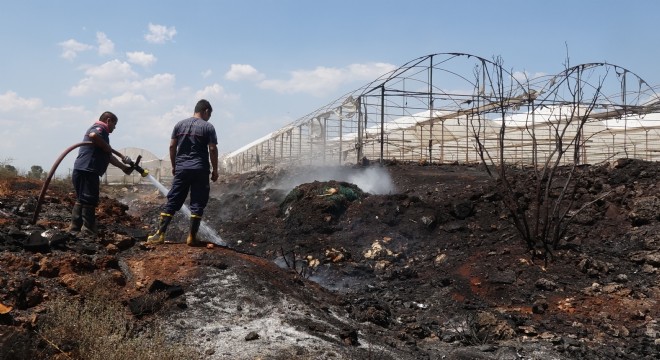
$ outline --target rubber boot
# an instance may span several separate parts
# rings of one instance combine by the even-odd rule
[[[68,228],[67,227],[67,232],[73,233],[77,233],[80,232],[83,224],[82,211],[82,204],[76,202],[73,207],[72,212],[71,218],[71,222]]]
[[[83,223],[81,231],[90,235],[95,236],[97,235],[98,231],[95,214],[95,206],[87,205],[82,205],[82,219]]]
[[[158,229],[154,235],[149,236],[146,242],[147,245],[157,245],[165,243],[165,234],[170,223],[173,215],[168,213],[160,213],[160,219]]]
[[[204,244],[197,239],[197,234],[199,230],[201,223],[202,217],[197,215],[192,214],[190,218],[190,231],[188,236],[186,242],[188,246],[200,246]]]

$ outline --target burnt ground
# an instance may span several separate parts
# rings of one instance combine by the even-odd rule
[[[88,279],[106,282],[116,300],[125,304],[125,315],[139,322],[161,322],[173,340],[187,339],[205,359],[657,359],[660,354],[660,201],[658,197],[659,163],[623,160],[602,166],[582,167],[573,222],[547,263],[528,250],[502,203],[502,191],[482,168],[460,165],[388,164],[382,167],[303,168],[285,172],[267,168],[257,172],[222,177],[212,185],[212,197],[203,219],[227,246],[189,247],[184,244],[188,219],[178,213],[168,233],[169,244],[147,248],[140,243],[155,224],[164,198],[151,186],[103,187],[104,197],[97,212],[101,231],[97,239],[65,234],[74,195],[64,186],[51,186],[36,225],[29,224],[42,183],[19,178],[0,182],[0,358],[57,358],[59,352],[37,335],[50,300],[61,295],[78,300],[91,290]],[[532,173],[520,170],[510,173],[520,201],[529,201]],[[149,294],[163,289],[169,297],[155,304]]]

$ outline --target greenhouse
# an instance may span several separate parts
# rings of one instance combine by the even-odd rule
[[[653,87],[633,72],[617,65],[605,63],[591,63],[569,66],[557,74],[528,78],[524,72],[507,71],[500,58],[488,59],[464,53],[438,53],[417,58],[281,128],[221,157],[220,162],[221,170],[226,173],[253,171],[267,166],[280,167],[303,165],[340,165],[390,161],[429,163],[458,163],[515,164],[541,166],[546,162],[596,164],[620,158],[635,158],[653,161],[660,159],[660,101]],[[144,154],[143,163],[152,174],[169,175],[169,159],[163,161],[150,154]],[[135,157],[140,150],[126,153]]]
[[[441,53],[418,58],[282,128],[224,156],[222,162],[227,172],[250,171],[267,165],[286,166],[307,164],[328,165],[354,164],[364,160],[379,161],[389,160],[440,163],[465,163],[482,161],[482,157],[494,162],[531,164],[554,158],[559,144],[571,144],[571,156],[562,157],[562,161],[594,164],[625,156],[655,161],[659,158],[660,103],[654,89],[633,72],[616,65],[604,63],[590,63],[569,67],[559,74],[528,79],[523,74],[506,71],[499,59],[490,60],[469,54]]]

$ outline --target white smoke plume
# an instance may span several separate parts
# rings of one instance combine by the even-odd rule
[[[395,193],[395,187],[389,173],[383,167],[374,167],[364,168],[330,167],[306,168],[304,173],[301,173],[294,176],[279,180],[276,184],[271,184],[266,188],[274,188],[289,191],[301,184],[308,183],[315,181],[329,181],[333,180],[351,183],[356,185],[363,191],[375,195],[381,195]]]

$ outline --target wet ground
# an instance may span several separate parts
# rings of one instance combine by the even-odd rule
[[[21,342],[40,342],[31,335],[38,329],[40,315],[55,295],[84,296],[81,278],[110,279],[117,299],[126,305],[126,315],[141,321],[163,321],[172,337],[190,339],[206,359],[638,359],[656,359],[660,354],[660,275],[658,164],[634,161],[619,161],[605,166],[585,167],[576,192],[575,217],[548,262],[530,252],[513,225],[511,215],[502,202],[502,188],[481,167],[454,165],[387,164],[363,167],[307,168],[284,172],[269,168],[241,175],[224,176],[212,185],[212,197],[203,219],[229,247],[189,247],[184,244],[188,219],[178,213],[168,235],[169,244],[151,248],[139,244],[154,227],[164,197],[149,184],[126,187],[104,187],[103,205],[97,211],[102,230],[98,239],[62,234],[74,198],[64,186],[50,188],[37,225],[28,224],[42,183],[18,179],[2,182],[0,195],[0,353]],[[520,170],[510,173],[520,199],[527,199],[534,185],[532,173]],[[146,304],[153,289],[166,289],[172,296],[159,304]],[[58,354],[43,343],[39,354]]]

